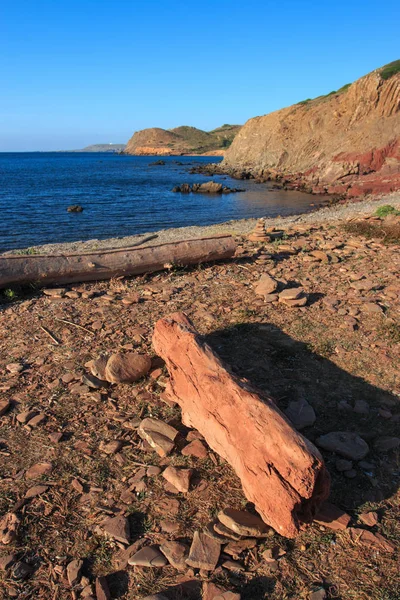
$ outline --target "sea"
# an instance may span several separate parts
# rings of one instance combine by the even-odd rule
[[[172,193],[173,187],[182,183],[200,183],[210,180],[209,176],[188,173],[190,169],[207,163],[221,162],[219,157],[164,157],[165,165],[153,165],[160,157],[118,155],[111,153],[98,153],[43,152],[39,153],[0,153],[0,251],[30,247],[44,244],[128,236],[170,228],[198,225],[202,226],[245,218],[286,216],[311,211],[322,199],[302,192],[273,189],[273,183],[259,184],[252,180],[239,181],[225,176],[214,176],[213,180],[228,186],[244,188],[244,192],[220,195]],[[84,210],[80,213],[66,212],[69,205],[80,205]]]

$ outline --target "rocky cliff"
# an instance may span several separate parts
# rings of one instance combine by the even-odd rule
[[[363,77],[355,82],[325,96],[302,102],[267,115],[250,119],[242,128],[225,155],[221,168],[239,176],[252,176],[263,179],[283,179],[289,186],[306,188],[316,192],[336,193],[351,196],[391,191],[400,188],[400,61],[396,61]]]
[[[194,154],[223,155],[225,151],[230,145],[240,129],[239,125],[225,125],[208,132],[193,127],[183,126],[169,130],[158,128],[151,128],[142,130],[135,132],[131,139],[129,140],[125,150],[125,154],[140,155],[171,155]]]

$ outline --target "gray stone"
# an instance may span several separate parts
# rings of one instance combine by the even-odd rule
[[[334,452],[342,456],[351,460],[361,460],[369,453],[369,445],[359,436],[353,432],[332,432],[321,436],[316,441],[317,445],[328,451]]]
[[[128,564],[132,566],[159,567],[163,567],[167,565],[168,561],[166,557],[159,551],[157,547],[153,546],[146,546],[129,558]]]
[[[387,452],[400,446],[400,438],[398,437],[383,436],[378,438],[374,441],[374,449],[378,452]]]
[[[291,420],[296,429],[300,430],[306,427],[311,426],[315,423],[316,417],[315,412],[313,408],[306,400],[302,399],[290,402],[285,412],[286,416]]]

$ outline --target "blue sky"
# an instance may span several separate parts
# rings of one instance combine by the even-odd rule
[[[400,3],[391,0],[381,3],[364,0],[326,2],[320,1],[205,0],[198,2],[187,0],[1,0],[0,5],[0,151],[70,149],[101,142],[126,142],[135,130],[153,126],[170,128],[186,124],[209,130],[224,123],[243,123],[250,117],[266,113],[307,98],[330,92],[380,66],[400,57]]]

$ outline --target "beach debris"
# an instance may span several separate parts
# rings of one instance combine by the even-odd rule
[[[300,531],[301,523],[311,521],[319,505],[329,494],[329,477],[319,451],[291,426],[272,399],[260,396],[225,368],[222,362],[203,341],[192,324],[183,313],[175,313],[158,321],[154,327],[153,344],[156,351],[164,360],[172,376],[166,390],[167,395],[182,407],[182,422],[189,427],[198,429],[212,449],[231,464],[241,480],[244,492],[249,501],[253,502],[264,521],[285,537],[295,537]]]
[[[214,236],[143,247],[124,247],[116,249],[94,251],[79,253],[44,255],[0,255],[0,288],[8,287],[13,285],[35,283],[40,285],[73,283],[87,281],[110,279],[114,277],[123,277],[161,271],[175,265],[183,266],[230,259],[234,256],[236,249],[236,243],[232,235],[218,235]]]

